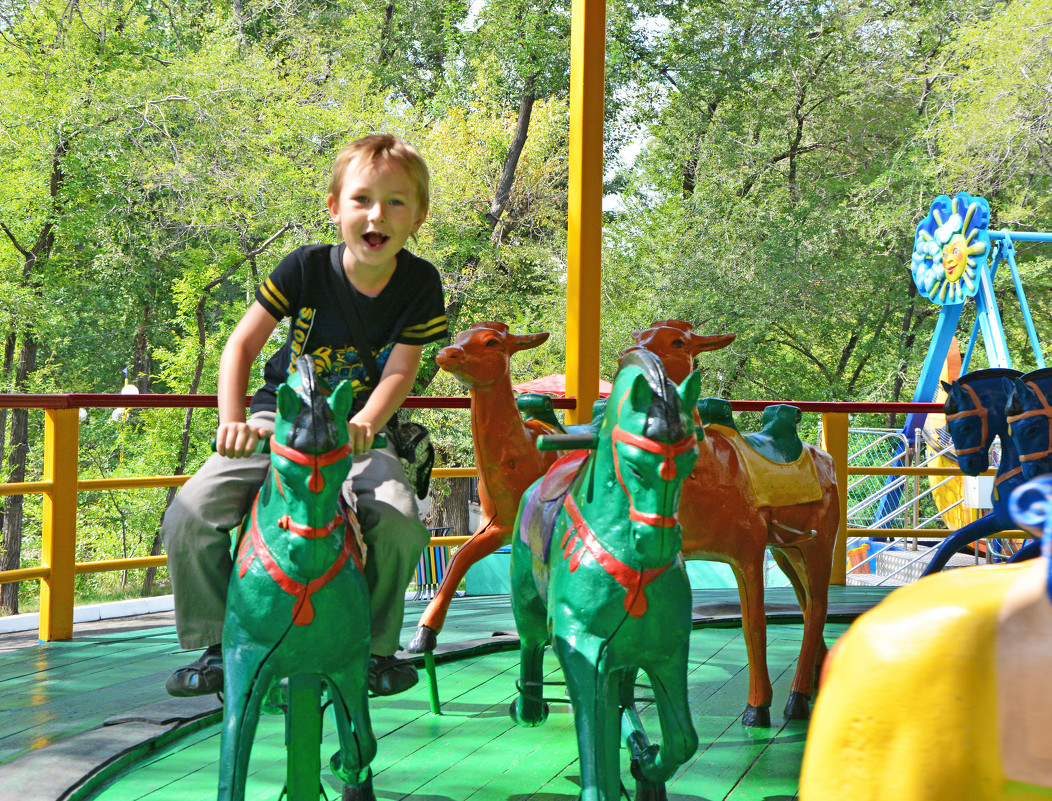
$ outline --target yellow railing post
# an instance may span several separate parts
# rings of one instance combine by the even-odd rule
[[[822,426],[824,443],[824,449],[833,457],[835,464],[835,471],[840,508],[840,522],[834,552],[830,583],[834,585],[846,585],[847,542],[848,478],[848,430],[849,426],[848,415],[844,413],[824,413]]]
[[[604,128],[606,0],[573,0],[571,6],[571,50],[567,261],[566,394],[577,398],[577,407],[566,412],[567,423],[586,423],[590,421],[592,405],[598,397],[600,357],[600,311]]]
[[[43,498],[42,562],[50,569],[41,586],[39,637],[41,641],[67,640],[72,638],[76,549],[77,488],[79,456],[79,409],[46,409],[45,436],[44,479],[51,484]]]

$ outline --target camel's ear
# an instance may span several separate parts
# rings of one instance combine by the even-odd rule
[[[521,350],[535,348],[547,341],[550,335],[547,331],[534,334],[514,335],[508,335],[506,339],[507,345],[507,351],[509,354],[517,352]]]
[[[737,334],[711,335],[699,335],[691,333],[689,337],[689,344],[692,355],[695,355],[699,353],[717,350],[727,347],[735,340]]]

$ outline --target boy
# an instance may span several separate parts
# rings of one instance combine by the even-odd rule
[[[395,658],[404,610],[404,592],[429,536],[418,519],[415,499],[390,440],[387,449],[369,451],[373,439],[401,405],[413,385],[424,345],[448,337],[440,277],[434,266],[402,249],[408,238],[417,232],[429,210],[429,174],[419,151],[394,136],[376,134],[344,146],[335,160],[327,201],[330,216],[339,229],[343,244],[302,246],[284,258],[256,293],[256,298],[228,339],[219,364],[217,451],[183,487],[166,514],[162,532],[169,557],[179,641],[183,649],[207,648],[201,658],[171,674],[165,688],[174,696],[210,694],[222,690],[222,627],[231,562],[229,534],[242,520],[269,467],[269,456],[252,454],[257,441],[273,433],[277,389],[300,354],[309,353],[331,387],[348,378],[360,386],[348,427],[355,457],[347,482],[354,494],[368,554],[365,571],[371,599],[372,653],[369,675],[370,690],[383,696],[402,692],[418,682],[415,667]],[[263,386],[255,393],[247,422],[244,407],[250,368],[280,319],[293,317],[287,342],[266,363]],[[352,302],[381,376],[375,385],[356,348],[345,310]]]

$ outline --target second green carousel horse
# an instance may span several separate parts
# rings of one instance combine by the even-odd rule
[[[574,713],[581,765],[582,801],[619,801],[621,794],[619,750],[623,726],[633,755],[632,771],[640,786],[636,797],[663,798],[665,781],[697,750],[697,739],[687,701],[687,661],[691,623],[691,590],[680,551],[682,544],[677,514],[681,486],[699,456],[692,412],[700,390],[700,374],[692,373],[679,388],[669,380],[659,359],[645,350],[627,355],[616,376],[594,451],[577,451],[562,458],[524,494],[517,519],[512,554],[512,603],[521,643],[520,691],[510,712],[519,725],[536,726],[548,716],[541,694],[543,650],[550,642],[562,666]],[[640,668],[650,677],[661,723],[661,747],[648,744],[633,705],[635,679]]]

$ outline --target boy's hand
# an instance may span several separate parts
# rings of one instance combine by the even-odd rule
[[[356,422],[353,418],[347,423],[349,435],[349,444],[352,446],[354,454],[360,454],[367,453],[372,446],[374,435],[371,422]]]
[[[222,423],[217,429],[215,450],[219,455],[234,458],[241,458],[251,455],[260,439],[269,436],[269,431],[261,428],[254,428],[243,422]]]

